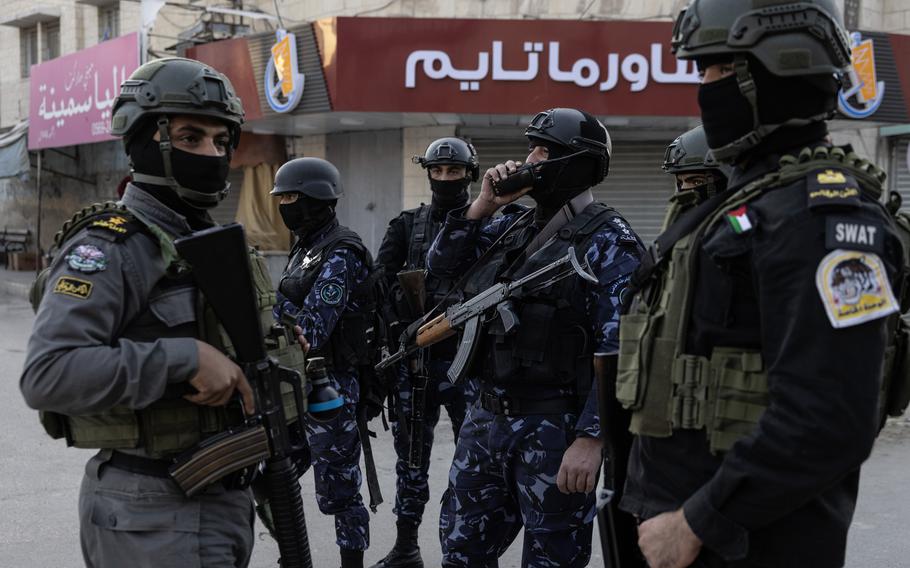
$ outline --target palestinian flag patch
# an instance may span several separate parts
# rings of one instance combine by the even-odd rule
[[[728,211],[726,214],[727,221],[729,222],[735,233],[739,234],[747,232],[751,230],[753,226],[747,214],[747,207],[744,205],[736,209]]]

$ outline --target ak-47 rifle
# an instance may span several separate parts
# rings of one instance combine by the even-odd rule
[[[264,461],[264,481],[274,523],[274,536],[279,546],[280,564],[283,568],[308,568],[312,566],[297,470],[291,454],[295,450],[288,432],[288,421],[284,411],[281,382],[293,386],[298,413],[297,419],[303,429],[302,416],[305,409],[299,372],[279,366],[266,352],[252,280],[247,247],[242,227],[237,223],[204,230],[174,241],[177,251],[191,266],[198,287],[229,337],[236,355],[236,361],[242,368],[255,396],[256,413],[246,419],[246,424],[211,439],[171,467],[171,475],[189,496],[226,474]]]
[[[502,319],[505,331],[509,333],[520,324],[510,302],[545,288],[575,274],[591,282],[597,282],[597,278],[579,263],[573,247],[569,247],[565,256],[517,280],[495,284],[467,301],[449,307],[446,312],[425,323],[424,318],[411,325],[402,335],[400,350],[377,364],[377,370],[382,370],[420,349],[432,345],[455,335],[458,330],[463,331],[455,357],[447,373],[449,380],[454,383],[463,378],[480,342],[483,319],[495,310]],[[419,326],[415,336],[414,326]]]
[[[412,469],[421,469],[423,465],[424,425],[426,410],[427,389],[429,382],[425,358],[418,352],[417,356],[410,358],[407,363],[409,368],[409,379],[411,384],[410,415],[407,426],[407,431],[409,447],[408,456],[408,467]],[[426,283],[424,269],[400,271],[397,276],[411,319],[418,319],[423,317],[425,313]]]

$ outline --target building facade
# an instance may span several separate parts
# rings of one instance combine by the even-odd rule
[[[279,162],[291,156],[323,156],[339,166],[347,191],[338,208],[341,220],[361,233],[375,252],[389,220],[401,210],[430,199],[426,173],[410,160],[437,137],[456,135],[474,142],[484,168],[506,159],[524,159],[528,149],[522,131],[535,112],[554,106],[577,106],[598,115],[609,128],[615,146],[610,175],[595,193],[622,212],[647,240],[655,236],[673,185],[660,168],[667,143],[698,123],[695,68],[677,64],[669,50],[670,29],[684,0],[458,0],[446,3],[425,0],[255,1],[226,10],[213,1],[163,7],[154,19],[144,51],[151,57],[177,53],[207,61],[230,75],[246,105],[248,134],[281,141],[285,151],[243,160],[234,172],[236,191],[218,212],[221,221],[232,220],[250,192],[264,189],[244,182],[259,159]],[[910,197],[909,128],[910,70],[897,64],[910,54],[910,5],[901,0],[846,0],[840,3],[848,28],[875,49],[871,96],[882,98],[881,107],[867,117],[851,117],[850,101],[832,125],[833,139],[889,168],[892,188]],[[13,0],[0,22],[0,54],[18,70],[0,75],[0,134],[29,116],[29,64],[89,48],[106,39],[138,31],[144,21],[140,2],[94,0],[29,2]],[[76,206],[113,196],[114,187],[129,168],[118,143],[108,141],[42,150],[42,242],[45,246],[60,223]],[[23,225],[35,231],[37,207],[34,166],[28,176],[0,178],[0,215],[8,226]],[[273,57],[277,29],[287,30],[294,38],[298,72],[278,80]]]

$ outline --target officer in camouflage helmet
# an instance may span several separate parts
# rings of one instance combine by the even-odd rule
[[[368,310],[375,309],[375,299],[370,297],[369,278],[372,268],[372,257],[357,234],[340,224],[336,218],[335,207],[343,191],[339,171],[326,160],[306,157],[288,161],[276,173],[274,188],[271,193],[279,199],[279,212],[285,224],[297,237],[279,284],[273,314],[277,321],[291,321],[300,326],[311,347],[310,357],[325,357],[330,385],[339,393],[340,411],[327,421],[318,421],[311,415],[306,416],[306,437],[312,458],[317,500],[321,513],[335,516],[336,542],[340,549],[342,568],[362,568],[364,551],[369,547],[369,516],[360,493],[362,477],[360,466],[361,442],[357,424],[357,406],[362,395],[358,367],[366,363],[365,342]]]
[[[806,566],[830,568],[843,566],[847,533],[856,501],[860,466],[870,452],[880,422],[879,399],[892,365],[882,365],[898,305],[895,293],[901,289],[902,250],[890,218],[879,202],[884,174],[846,147],[831,146],[825,121],[833,112],[841,82],[847,80],[850,52],[835,1],[693,0],[677,21],[672,44],[678,57],[696,61],[703,76],[697,97],[712,158],[733,165],[727,188],[680,215],[661,235],[633,279],[638,290],[621,322],[617,398],[632,412],[631,429],[635,435],[621,508],[639,517],[639,545],[650,566],[664,568]]]
[[[612,148],[606,128],[592,115],[575,109],[557,108],[537,114],[525,131],[531,149],[526,162],[535,164],[532,184],[513,193],[495,195],[493,184],[515,173],[521,163],[509,160],[486,171],[478,198],[469,206],[450,212],[428,255],[429,272],[445,279],[459,276],[477,264],[464,289],[471,296],[500,281],[520,278],[566,255],[570,246],[591,266],[597,282],[593,284],[574,275],[512,303],[520,327],[507,335],[500,317],[486,323],[478,352],[467,375],[481,377],[480,401],[470,408],[460,433],[439,520],[445,567],[497,566],[497,560],[524,526],[523,566],[581,567],[589,563],[595,506],[594,487],[603,456],[594,373],[604,373],[617,348],[619,309],[624,291],[643,251],[640,241],[619,213],[595,201],[590,188],[606,178]],[[511,203],[526,193],[537,203],[535,210]],[[503,206],[502,216],[492,217]]]
[[[238,404],[225,405],[237,393],[248,411],[254,410],[253,395],[241,369],[212,344],[221,345],[217,330],[197,319],[197,290],[173,251],[172,239],[214,224],[208,212],[226,195],[229,160],[238,143],[243,116],[242,106],[226,76],[197,61],[171,57],[141,65],[123,85],[112,110],[112,133],[123,138],[133,174],[120,202],[83,210],[58,235],[59,252],[46,274],[47,287],[40,302],[20,383],[27,404],[42,411],[42,422],[49,434],[79,448],[101,448],[86,466],[79,501],[82,552],[86,566],[247,566],[253,544],[252,497],[233,475],[217,481],[192,498],[185,497],[167,473],[176,454],[244,419]],[[268,297],[271,284],[258,282],[257,289]]]
[[[726,189],[728,177],[732,170],[730,165],[707,161],[707,157],[709,150],[703,127],[699,126],[676,138],[667,148],[662,169],[675,177],[676,192],[670,202],[681,210],[701,203]]]
[[[445,406],[456,437],[464,419],[466,407],[476,396],[471,380],[455,386],[445,377],[457,345],[454,337],[421,352],[399,367],[393,409],[396,418],[392,425],[398,459],[396,463],[397,485],[395,512],[397,516],[397,540],[391,552],[372,568],[422,568],[423,564],[418,544],[418,530],[429,495],[428,474],[435,427],[439,419],[441,407]],[[385,304],[390,325],[389,339],[396,341],[405,327],[444,300],[450,305],[461,298],[457,292],[449,293],[454,281],[425,274],[427,252],[449,212],[468,204],[470,183],[479,179],[479,163],[473,146],[460,138],[446,137],[434,141],[427,147],[424,156],[415,156],[414,161],[426,170],[432,194],[431,203],[405,211],[391,221],[378,253],[378,262],[383,266],[388,282],[389,295]],[[422,276],[414,282],[423,282],[424,305],[415,310],[412,305],[415,290],[403,290],[409,281],[407,276],[416,272]]]

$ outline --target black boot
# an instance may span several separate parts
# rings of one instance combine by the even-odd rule
[[[360,550],[354,550],[340,549],[341,559],[341,568],[363,568],[363,561],[364,551]]]
[[[397,536],[395,545],[387,556],[382,560],[372,566],[371,568],[424,568],[418,543],[418,525],[410,522],[398,520],[397,525]]]

